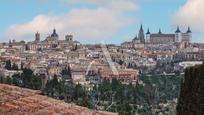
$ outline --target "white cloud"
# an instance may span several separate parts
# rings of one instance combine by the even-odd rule
[[[72,4],[80,4],[84,5],[91,4],[97,7],[93,8],[95,9],[87,7],[85,8],[72,9],[68,12],[62,15],[57,15],[43,14],[36,16],[30,21],[20,24],[15,24],[10,26],[7,31],[6,35],[10,38],[14,38],[18,40],[33,40],[34,38],[34,33],[38,31],[41,33],[43,39],[51,33],[53,27],[55,27],[60,36],[60,39],[64,39],[64,35],[67,34],[73,34],[77,40],[88,41],[98,41],[111,38],[113,36],[120,30],[126,27],[127,26],[135,20],[133,17],[126,15],[126,12],[133,12],[137,11],[139,7],[136,3],[136,0],[63,0],[65,1]],[[47,2],[50,0],[38,0],[43,2]]]
[[[204,0],[187,0],[187,1],[184,6],[181,7],[176,13],[173,19],[173,24],[176,25],[187,26],[191,26],[194,32],[204,32],[204,6],[203,8],[204,4]]]
[[[44,15],[40,15],[38,16],[37,16],[31,21],[27,23],[21,24],[12,25],[9,29],[8,34],[10,35],[14,35],[18,37],[19,36],[24,36],[26,34],[30,34],[36,31],[47,32],[49,27],[52,26],[50,27],[54,27],[55,24],[59,29],[59,27],[61,24],[59,22],[59,18],[51,16],[53,17],[51,18],[48,16]]]
[[[81,3],[92,4],[102,7],[106,7],[118,10],[127,11],[134,11],[138,10],[139,6],[137,5],[136,0],[64,0],[70,3]]]
[[[101,39],[108,38],[112,36],[119,30],[131,23],[131,18],[124,17],[124,15],[108,8],[100,8],[100,7],[96,9],[74,9],[70,10],[67,14],[59,16],[49,15],[40,15],[35,17],[30,21],[26,23],[13,25],[8,29],[7,34],[10,38],[14,38],[19,40],[24,39],[29,40],[33,40],[34,38],[34,34],[37,30],[41,33],[46,34],[50,33],[52,28],[55,27],[60,35],[61,39],[64,39],[64,35],[67,34],[72,33],[79,41],[79,39],[83,39],[85,38],[90,41],[94,39]],[[30,37],[29,39],[25,37]]]
[[[139,7],[135,2],[126,0],[127,1],[121,0],[117,0],[119,1],[113,0],[112,1],[112,2],[110,6],[111,7],[117,9],[119,9],[127,11],[134,11],[138,10]]]

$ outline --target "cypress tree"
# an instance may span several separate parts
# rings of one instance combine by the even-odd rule
[[[5,69],[10,70],[11,70],[11,61],[9,60],[6,61]]]
[[[204,65],[196,65],[198,66],[191,67],[186,69],[185,72],[185,76],[184,80],[181,85],[181,90],[180,95],[177,106],[177,114],[180,115],[202,115],[204,112],[204,83],[203,85],[204,77]]]

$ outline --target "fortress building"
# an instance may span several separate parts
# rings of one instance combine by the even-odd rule
[[[132,41],[127,41],[122,43],[121,46],[122,48],[131,49],[131,48],[138,49],[144,49],[146,46],[151,45],[168,44],[174,44],[179,48],[183,49],[184,48],[190,47],[190,45],[192,38],[192,33],[190,27],[188,27],[188,30],[184,33],[181,32],[179,28],[179,26],[177,26],[177,31],[176,29],[175,33],[165,34],[167,33],[162,33],[161,29],[160,28],[158,33],[151,33],[148,27],[147,32],[145,37],[144,32],[142,25],[141,26],[139,32],[139,34],[134,37]]]
[[[183,33],[180,30],[178,25],[177,27],[177,31],[176,29],[175,33],[167,34],[162,33],[161,29],[160,28],[158,33],[155,33],[151,34],[149,30],[149,28],[146,34],[146,44],[175,44],[173,43],[179,44],[179,48],[185,48],[190,46],[191,41],[192,37],[192,33],[190,28],[189,26],[187,32]]]

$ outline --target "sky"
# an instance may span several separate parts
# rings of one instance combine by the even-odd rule
[[[70,34],[74,35],[74,39],[83,43],[102,43],[100,42],[120,44],[125,41],[132,40],[138,33],[141,24],[142,23],[145,33],[149,27],[151,33],[157,33],[160,27],[163,33],[174,33],[176,29],[177,25],[179,25],[182,32],[186,32],[189,25],[192,29],[193,35],[193,42],[204,42],[204,0],[2,0],[0,6],[0,42],[7,42],[14,39],[18,41],[22,40],[27,41],[33,41],[35,38],[35,33],[38,32],[41,34],[41,40],[43,40],[52,33],[54,27],[59,35],[60,39],[65,39],[64,35]]]

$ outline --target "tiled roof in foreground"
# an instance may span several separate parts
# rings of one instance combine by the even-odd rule
[[[63,115],[107,115],[113,115],[113,113],[105,112],[97,112],[84,107],[78,106],[74,104],[68,104],[63,101],[54,99],[46,96],[39,95],[39,93],[41,92],[28,89],[16,87],[17,86],[13,86],[2,84],[0,84],[0,114],[3,115],[27,115],[31,114],[40,115],[54,115],[58,114]]]

